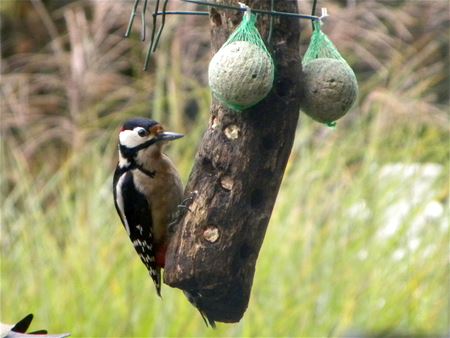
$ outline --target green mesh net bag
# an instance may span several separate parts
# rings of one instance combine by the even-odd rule
[[[250,13],[248,8],[241,23],[218,52],[214,55],[209,64],[208,75],[209,85],[213,94],[221,103],[234,110],[241,111],[253,106],[265,98],[272,88],[274,77],[274,62],[261,37],[256,27],[256,15]]]
[[[320,21],[314,21],[314,29],[310,43],[302,61],[304,76],[304,99],[302,105],[302,110],[308,115],[318,122],[325,123],[330,126],[334,126],[336,120],[345,115],[355,102],[358,94],[358,86],[355,74],[343,57],[340,54],[332,42],[321,30]]]

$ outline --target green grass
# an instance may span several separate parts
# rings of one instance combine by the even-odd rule
[[[396,179],[384,186],[379,177],[381,153],[388,152],[379,138],[366,139],[373,126],[362,121],[351,128],[331,130],[302,117],[302,123],[258,261],[249,309],[240,323],[232,325],[219,324],[217,330],[207,329],[197,312],[188,303],[179,290],[163,287],[163,300],[157,299],[151,280],[134,252],[115,212],[111,195],[111,175],[116,155],[111,133],[76,156],[71,154],[55,173],[43,163],[41,169],[30,168],[22,153],[10,143],[4,142],[2,189],[10,191],[2,201],[2,237],[1,305],[3,322],[13,322],[30,312],[35,314],[34,328],[46,327],[52,332],[71,332],[74,337],[106,336],[320,336],[344,334],[352,329],[370,332],[389,330],[420,334],[448,333],[448,294],[444,286],[448,281],[448,205],[440,218],[427,223],[420,233],[420,243],[414,251],[408,248],[409,231],[415,219],[432,198],[441,202],[448,197],[447,165],[443,169],[430,195],[412,208],[396,233],[386,240],[377,239],[378,230],[384,225],[386,208],[411,196],[411,187],[419,177]],[[182,140],[168,151],[183,168],[183,177],[187,178],[195,147],[187,154]],[[396,160],[405,163],[416,161],[415,150],[422,144],[417,135],[410,135],[416,142],[407,142],[404,148],[395,153]],[[367,210],[354,215],[349,211],[363,201]],[[394,257],[397,250],[406,250],[401,260]],[[191,138],[200,138],[200,132],[193,132]],[[324,135],[315,138],[319,130]]]

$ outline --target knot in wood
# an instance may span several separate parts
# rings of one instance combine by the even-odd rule
[[[237,139],[239,137],[240,129],[237,125],[231,124],[225,128],[224,132],[227,138],[233,140]]]
[[[216,242],[218,240],[219,236],[219,231],[217,227],[213,226],[210,226],[204,230],[203,235],[204,239],[209,242],[212,243]]]

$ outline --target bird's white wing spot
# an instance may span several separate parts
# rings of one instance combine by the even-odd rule
[[[128,235],[130,235],[130,230],[126,216],[124,210],[124,201],[122,191],[122,187],[125,177],[126,173],[124,173],[119,179],[116,186],[116,202],[118,206],[119,211]]]

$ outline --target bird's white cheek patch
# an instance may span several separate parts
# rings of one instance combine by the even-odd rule
[[[133,130],[124,130],[120,132],[119,137],[120,144],[129,148],[132,148],[144,142],[145,140],[141,137]]]

